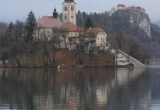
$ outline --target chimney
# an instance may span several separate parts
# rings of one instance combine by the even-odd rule
[[[53,16],[53,17],[57,19],[58,13],[57,14],[56,9],[54,9]]]

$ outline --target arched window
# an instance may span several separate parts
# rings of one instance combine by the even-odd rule
[[[75,17],[71,16],[72,19]]]
[[[65,19],[67,19],[67,16],[65,16]]]
[[[64,9],[64,11],[67,11],[67,6],[65,6]]]
[[[74,11],[74,6],[71,6],[71,11]]]

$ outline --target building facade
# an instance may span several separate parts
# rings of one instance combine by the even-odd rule
[[[117,10],[125,10],[127,7],[126,6],[122,4],[118,4],[117,6]]]
[[[99,28],[88,28],[90,29],[86,30],[85,35],[85,37],[89,37],[90,39],[95,40],[95,46],[98,47],[103,47],[107,45],[108,44],[106,40],[107,36],[106,32],[102,29],[98,27]]]
[[[50,40],[51,38],[52,32],[54,28],[58,28],[62,25],[62,21],[61,20],[58,16],[57,11],[56,13],[56,9],[55,8],[52,16],[44,16],[40,18],[37,22],[37,28],[35,34],[35,40],[43,40],[47,39],[45,40]]]

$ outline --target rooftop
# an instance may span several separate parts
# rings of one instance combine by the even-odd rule
[[[59,17],[55,18],[52,16],[43,16],[42,19],[41,17],[37,23],[37,26],[40,27],[50,28],[57,27],[57,28],[61,26],[62,24],[62,23]]]
[[[100,32],[105,32],[103,29],[98,27],[99,28],[91,28],[87,29],[86,33],[84,34],[87,36],[93,34],[91,35],[95,35],[99,33]]]
[[[65,31],[79,31],[80,29],[78,26],[70,22],[65,22],[67,23],[62,24],[60,28],[65,29],[67,30]]]

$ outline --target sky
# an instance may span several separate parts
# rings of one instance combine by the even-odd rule
[[[12,21],[13,22],[17,21],[15,20],[26,21],[28,14],[31,10],[34,12],[35,16],[37,19],[45,15],[47,16],[51,16],[54,8],[56,8],[58,13],[61,13],[62,11],[62,4],[64,0],[0,0],[0,22],[6,22],[8,23]],[[88,13],[92,12],[96,12],[98,13],[107,11],[111,10],[112,7],[116,7],[118,3],[119,4],[123,4],[127,6],[140,6],[143,8],[145,8],[147,14],[149,15],[151,22],[155,22],[160,20],[160,12],[159,14],[160,6],[160,0],[73,0],[76,2],[77,6],[77,10],[84,11]]]

